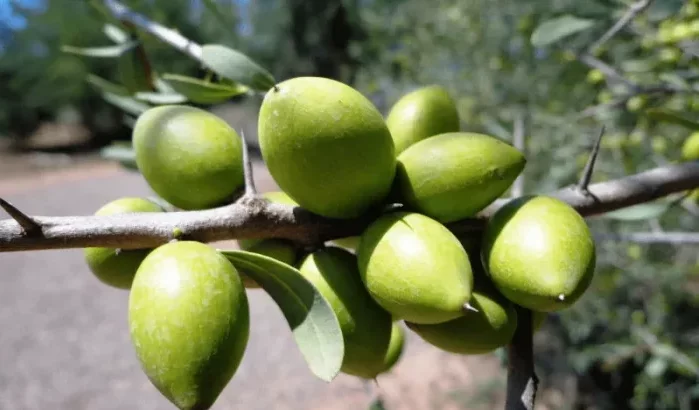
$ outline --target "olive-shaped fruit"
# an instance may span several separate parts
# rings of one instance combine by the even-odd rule
[[[269,257],[288,265],[294,266],[298,258],[297,249],[290,241],[282,239],[264,239],[245,250],[252,252]],[[243,282],[246,288],[260,288],[259,284],[248,276],[247,277],[246,271],[241,269],[240,271]]]
[[[453,132],[458,132],[460,128],[459,114],[455,102],[444,87],[437,85],[431,85],[411,92],[404,95],[392,106],[385,120],[393,138],[397,156],[414,143],[439,134]]]
[[[477,283],[473,291],[472,304],[477,311],[471,311],[459,318],[444,323],[429,325],[423,325],[406,322],[407,326],[425,341],[445,351],[460,354],[482,354],[491,352],[509,343],[514,335],[517,325],[517,314],[513,304],[497,292],[494,288],[481,286]]]
[[[224,256],[206,244],[191,241],[169,242],[153,250],[143,261],[136,274],[129,298],[128,315],[131,339],[143,371],[156,388],[180,410],[203,410],[211,407],[237,370],[246,348],[249,336],[249,310],[247,297],[237,270]]]
[[[473,216],[503,194],[512,184],[525,167],[526,161],[522,153],[510,145],[496,138],[487,135],[463,132],[441,134],[416,143],[399,155],[396,178],[396,184],[404,203],[416,211],[446,223]]]
[[[545,196],[525,196],[510,201],[495,213],[488,223],[483,240],[481,258],[488,274],[495,285],[503,295],[518,305],[540,312],[551,312],[563,309],[573,304],[587,289],[593,277],[596,261],[596,251],[593,237],[584,219],[577,211],[561,200]]]
[[[95,247],[88,247],[83,250],[85,260],[90,270],[101,282],[116,288],[125,289],[130,289],[135,274],[139,266],[151,249],[134,249],[124,250],[115,248]],[[111,202],[98,209],[95,215],[109,215],[142,212],[165,212],[162,207],[148,199],[135,197],[124,197]]]
[[[395,212],[386,214],[377,219],[363,232],[357,252],[360,272],[365,286],[376,301],[396,318],[416,323],[429,324],[444,322],[462,316],[470,299],[473,282],[473,274],[468,255],[457,238],[443,225],[431,218],[417,213]]]
[[[405,332],[398,321],[392,323],[392,328],[389,346],[384,359],[384,369],[382,373],[389,372],[397,363],[403,355],[405,342]]]
[[[392,138],[381,114],[369,100],[352,87],[334,80],[316,77],[298,77],[279,83],[266,94],[260,109],[258,131],[261,153],[271,175],[280,188],[304,208],[319,215],[331,218],[349,218],[359,216],[372,207],[380,205],[390,191],[396,168],[396,157]]]
[[[344,373],[367,379],[373,379],[385,369],[385,361],[389,348],[393,322],[390,314],[380,307],[366,291],[359,276],[356,257],[346,250],[335,247],[327,247],[312,253],[303,261],[299,269],[303,276],[310,281],[327,300],[338,317],[345,344],[345,354],[341,369]]]
[[[195,107],[178,105],[165,105],[149,109],[139,116],[134,127],[132,140],[138,168],[152,190],[168,202],[181,209],[188,210],[212,208],[223,204],[233,196],[244,184],[242,141],[238,134],[222,119],[211,113]]]
[[[682,154],[681,156],[683,160],[688,161],[699,160],[699,132],[694,132],[685,140],[682,146]]]

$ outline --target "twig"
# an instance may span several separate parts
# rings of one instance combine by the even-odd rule
[[[507,349],[508,353],[508,365],[507,392],[505,410],[533,410],[539,381],[534,368],[533,340],[532,321],[532,311],[518,306],[517,311],[518,324],[513,338]]]
[[[687,232],[638,232],[634,233],[623,233],[615,234],[611,233],[601,234],[594,234],[596,240],[605,241],[611,241],[632,242],[648,244],[666,243],[667,244],[699,244],[699,233]]]
[[[4,199],[0,198],[0,206],[18,223],[24,233],[28,235],[33,235],[41,232],[41,225],[34,220],[30,217],[25,214]]]
[[[139,213],[103,216],[31,217],[42,229],[41,235],[26,236],[20,224],[13,220],[0,221],[0,252],[31,250],[77,248],[96,246],[128,249],[156,247],[172,239],[172,232],[176,229],[193,240],[208,242],[232,239],[275,238],[285,238],[304,244],[312,244],[344,237],[359,235],[378,215],[367,215],[362,218],[340,220],[320,217],[301,208],[269,203],[257,206],[237,203],[209,210],[156,213]],[[590,185],[588,189],[593,196],[585,196],[571,186],[548,194],[568,203],[585,217],[603,213],[664,197],[670,194],[699,187],[699,160],[668,165],[623,178]],[[509,200],[495,201],[476,217],[447,224],[448,228],[457,235],[482,231],[488,218]]]
[[[193,41],[183,36],[174,30],[165,27],[157,23],[138,13],[134,12],[117,0],[104,0],[106,6],[109,10],[117,19],[129,22],[148,32],[198,61],[202,60],[202,49],[200,45]]]
[[[252,161],[248,144],[243,131],[241,131],[241,138],[243,154],[244,182],[245,180],[245,195],[250,197],[256,195],[257,191],[254,180]]]
[[[578,190],[584,194],[589,194],[588,187],[591,181],[592,175],[594,171],[594,166],[596,162],[599,152],[602,139],[606,128],[602,126],[599,133],[597,138],[594,144],[589,157],[583,171],[582,175],[577,186]]]
[[[626,78],[614,68],[606,63],[596,58],[589,54],[585,53],[577,56],[578,60],[590,67],[597,69],[604,74],[607,79],[615,80],[622,83],[631,89],[636,90],[640,87],[637,84],[631,81]]]
[[[588,49],[590,54],[594,54],[601,46],[612,38],[617,34],[639,14],[648,8],[651,4],[653,0],[640,0],[633,4],[632,4],[623,16],[605,33],[594,43]]]
[[[516,115],[513,128],[513,143],[514,147],[524,154],[525,152],[525,139],[524,116],[522,112],[518,112]],[[524,177],[521,173],[513,183],[511,193],[513,197],[519,197],[523,195],[524,191]]]

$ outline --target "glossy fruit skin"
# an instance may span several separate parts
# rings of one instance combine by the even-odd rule
[[[479,312],[468,312],[465,316],[443,323],[432,325],[422,325],[406,322],[407,326],[425,341],[442,350],[452,353],[470,355],[489,353],[509,343],[514,335],[517,325],[517,314],[513,304],[491,287],[480,287],[476,285],[473,294],[471,303]]]
[[[391,108],[386,118],[386,123],[392,135],[397,155],[415,143],[438,134],[453,132],[458,132],[460,128],[460,120],[456,104],[446,89],[438,85],[431,85],[408,93],[401,97]]]
[[[134,127],[132,140],[138,168],[149,185],[158,195],[176,207],[186,210],[207,209],[221,205],[244,185],[242,154],[242,143],[239,135],[224,120],[204,110],[194,107],[178,105],[165,105],[151,108],[139,116]]]
[[[364,285],[375,300],[396,318],[416,323],[429,324],[444,322],[463,315],[463,305],[469,302],[473,285],[473,275],[468,256],[458,239],[443,225],[424,215],[406,212],[395,212],[381,216],[368,227],[362,235],[357,253],[360,273]]]
[[[544,196],[525,196],[510,201],[493,215],[484,234],[481,258],[490,278],[503,295],[518,305],[540,312],[554,312],[572,305],[587,289],[593,277],[596,261],[596,250],[594,240],[586,223],[580,214],[567,204],[555,198]]]
[[[363,286],[359,276],[356,257],[345,249],[334,247],[326,247],[311,254],[303,261],[299,269],[302,275],[311,282],[328,301],[337,315],[345,342],[345,355],[341,370],[344,373],[368,379],[372,379],[385,369],[384,359],[389,348],[392,326],[391,316],[374,301]]]
[[[390,340],[388,349],[384,358],[384,367],[382,373],[386,373],[392,370],[392,369],[401,358],[405,349],[405,332],[399,322],[393,322],[392,327]]]
[[[681,155],[683,160],[688,161],[699,160],[699,132],[694,132],[687,138],[683,144],[682,149],[682,153]]]
[[[512,184],[525,167],[526,161],[522,153],[510,145],[496,138],[481,134],[464,132],[440,134],[414,144],[398,157],[396,183],[403,202],[417,212],[422,213],[444,223],[451,222],[473,216],[503,194]]]
[[[114,248],[96,247],[88,247],[83,250],[86,263],[93,274],[103,283],[119,289],[130,289],[135,274],[139,265],[152,249],[144,249],[122,250]],[[140,212],[164,212],[164,209],[157,204],[144,198],[132,197],[124,197],[108,203],[99,209],[94,215],[109,215]]]
[[[260,110],[258,131],[261,153],[270,173],[280,188],[304,208],[319,215],[331,218],[350,218],[359,216],[383,201],[389,192],[394,178],[396,161],[393,140],[381,114],[371,102],[359,92],[349,86],[334,80],[316,77],[298,77],[280,83],[266,94]]]
[[[281,239],[265,239],[248,248],[247,251],[259,254],[275,259],[280,262],[293,266],[297,260],[297,250],[293,243],[287,240]],[[247,276],[245,270],[240,270],[241,278],[246,288],[250,289],[261,288],[254,280]]]
[[[169,242],[157,248],[144,260],[135,277],[129,299],[128,314],[131,339],[143,370],[155,387],[180,410],[198,410],[210,408],[235,373],[242,359],[249,338],[249,313],[247,297],[239,275],[234,266],[222,255],[208,245],[191,241]]]

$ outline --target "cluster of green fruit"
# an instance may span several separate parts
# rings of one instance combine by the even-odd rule
[[[536,329],[548,313],[567,308],[587,290],[595,268],[595,244],[584,220],[572,207],[553,197],[529,196],[512,199],[491,217],[484,232],[457,238],[445,224],[474,216],[504,194],[527,163],[521,151],[492,136],[460,131],[459,115],[447,91],[438,86],[425,87],[401,97],[385,119],[367,98],[347,84],[324,78],[299,77],[276,84],[265,96],[259,113],[259,140],[263,160],[281,191],[263,194],[268,201],[302,208],[326,218],[341,219],[377,215],[360,236],[338,239],[311,250],[281,238],[238,240],[242,249],[268,256],[295,268],[326,299],[338,318],[346,348],[341,372],[370,380],[391,369],[402,354],[404,336],[400,321],[427,342],[445,351],[463,354],[485,354],[509,343],[517,326],[516,304],[532,310]],[[170,242],[153,250],[86,249],[87,260],[93,272],[106,283],[130,290],[129,315],[131,337],[143,369],[156,387],[181,409],[208,409],[237,369],[248,341],[249,317],[245,290],[259,288],[255,281],[209,245],[187,240]],[[235,131],[218,117],[196,108],[172,105],[152,108],[138,117],[132,138],[138,168],[151,188],[168,203],[185,210],[208,209],[230,202],[244,185],[242,143]],[[164,211],[161,207],[143,198],[126,198],[104,206],[98,214]]]

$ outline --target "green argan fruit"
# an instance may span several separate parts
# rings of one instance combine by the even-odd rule
[[[282,239],[264,239],[245,250],[269,257],[286,264],[293,266],[296,262],[298,257],[296,247],[289,241]],[[259,284],[246,275],[245,270],[240,270],[241,277],[246,288],[260,288]]]
[[[382,373],[389,372],[401,358],[404,351],[405,339],[405,332],[398,322],[393,322],[392,327],[389,345],[384,360],[384,369]]]
[[[360,273],[365,286],[373,298],[396,318],[416,323],[429,324],[444,322],[463,315],[465,306],[470,300],[473,283],[473,275],[468,256],[458,239],[444,226],[431,218],[417,213],[396,212],[383,215],[371,224],[362,235],[357,253]]]
[[[386,119],[386,123],[392,135],[397,155],[415,143],[438,134],[453,132],[458,132],[460,128],[459,114],[455,102],[444,87],[437,85],[433,85],[418,89],[402,96],[392,107]]]
[[[688,161],[699,160],[699,132],[694,132],[687,138],[683,144],[682,149],[682,160]]]
[[[123,250],[115,248],[95,247],[88,247],[83,250],[86,262],[92,273],[102,282],[115,288],[126,289],[130,288],[135,274],[139,266],[151,249],[143,249]],[[143,198],[125,197],[111,202],[100,208],[94,215],[109,215],[142,212],[164,212],[163,208],[151,201]]]
[[[169,242],[157,248],[149,254],[138,269],[130,294],[128,312],[131,339],[143,370],[155,387],[180,410],[205,410],[211,407],[237,370],[247,345],[249,334],[249,308],[244,288],[237,270],[224,256],[206,244],[191,241]]]
[[[179,105],[165,105],[149,109],[139,116],[134,127],[133,136],[133,144],[138,168],[153,191],[173,205],[184,210],[205,209],[221,205],[243,186],[244,180],[242,157],[242,143],[238,134],[225,121],[213,114],[198,108]]]
[[[414,144],[399,156],[396,178],[397,185],[404,203],[415,210],[441,222],[446,223],[473,216],[503,194],[512,184],[525,167],[526,161],[522,153],[510,145],[496,138],[481,134],[463,132],[437,135]]]
[[[332,241],[335,245],[342,247],[354,252],[357,248],[359,244],[360,238],[360,236],[351,236],[353,237],[348,237],[344,238],[336,239]]]
[[[526,196],[512,200],[496,212],[488,223],[483,240],[481,259],[492,281],[503,295],[518,305],[540,312],[551,312],[563,309],[573,304],[589,286],[595,270],[596,252],[594,240],[584,219],[577,211],[559,199],[545,196]]]
[[[385,367],[385,358],[389,349],[392,326],[391,316],[374,301],[363,286],[357,270],[357,258],[346,250],[335,247],[327,247],[312,253],[303,261],[299,269],[303,276],[311,282],[328,301],[337,315],[342,331],[345,343],[345,355],[341,372],[370,380],[383,371]]]
[[[355,89],[338,81],[317,77],[298,77],[279,83],[266,94],[260,110],[258,131],[261,153],[270,173],[280,188],[304,208],[319,215],[332,218],[346,218],[357,217],[369,209],[380,204],[389,193],[395,173],[396,161],[393,140],[381,114],[371,102]]]
[[[470,311],[464,316],[444,323],[429,325],[423,325],[405,322],[409,328],[427,342],[445,351],[460,354],[482,354],[491,352],[509,343],[513,336],[517,326],[517,314],[513,304],[497,292],[494,288],[481,286],[477,283],[472,296],[472,305],[478,312]]]

